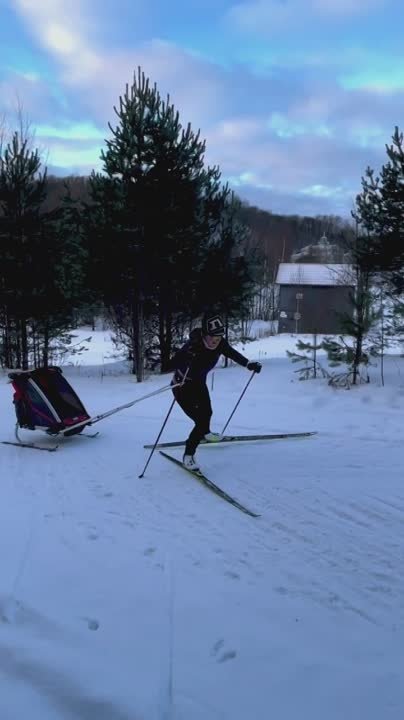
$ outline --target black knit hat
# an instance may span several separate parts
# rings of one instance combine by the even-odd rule
[[[223,321],[219,315],[211,314],[205,314],[202,321],[202,331],[204,335],[215,336],[223,336],[225,333],[225,329]]]

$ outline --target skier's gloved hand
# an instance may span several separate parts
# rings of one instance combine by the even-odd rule
[[[246,368],[247,366],[247,369],[254,372],[258,374],[261,371],[262,367],[261,363],[257,362],[248,362]]]

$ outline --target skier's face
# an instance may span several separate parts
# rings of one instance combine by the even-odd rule
[[[222,337],[223,336],[215,336],[207,335],[203,337],[203,339],[204,343],[207,348],[212,350],[217,348],[221,341]]]

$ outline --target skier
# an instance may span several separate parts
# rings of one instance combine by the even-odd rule
[[[185,381],[182,386],[173,388],[174,397],[186,415],[194,421],[195,425],[186,442],[183,463],[184,467],[191,470],[198,470],[199,466],[194,457],[197,448],[202,439],[211,442],[220,441],[221,435],[210,431],[210,422],[212,414],[212,410],[208,388],[206,382],[208,372],[214,368],[221,354],[252,371],[259,373],[262,367],[259,362],[252,362],[230,346],[224,337],[225,330],[223,322],[219,315],[208,314],[203,317],[202,326],[191,331],[189,339],[171,360],[170,367],[175,371],[172,382],[173,385]]]

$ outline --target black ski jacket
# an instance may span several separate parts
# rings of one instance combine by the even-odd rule
[[[201,328],[195,328],[190,334],[189,340],[185,344],[174,356],[170,362],[170,369],[175,370],[174,379],[175,382],[181,382],[188,369],[186,381],[205,383],[208,372],[214,368],[217,363],[220,356],[222,355],[245,367],[248,365],[249,360],[237,351],[223,338],[216,349],[207,349],[203,342]]]

